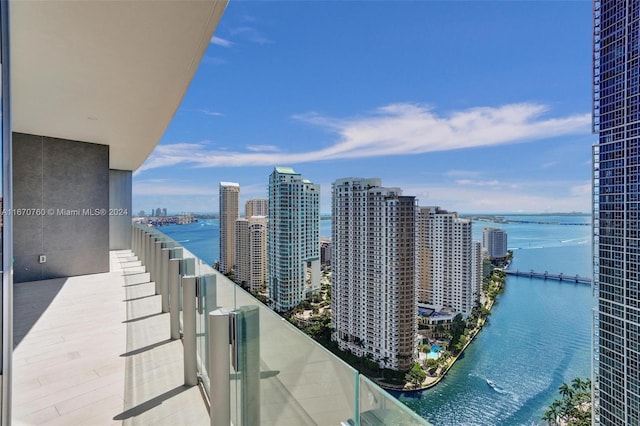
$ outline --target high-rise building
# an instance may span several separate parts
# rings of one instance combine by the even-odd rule
[[[301,174],[288,167],[276,167],[269,177],[268,226],[268,274],[269,296],[276,311],[282,312],[294,307],[304,299],[307,293],[320,290],[320,230],[319,226],[320,220],[319,206],[320,186],[302,178]]]
[[[321,257],[321,263],[324,264],[331,264],[331,260],[332,248],[331,239],[326,237],[321,239],[320,253]]]
[[[417,267],[419,275],[418,294],[418,300],[420,304],[438,311],[443,309],[468,315],[478,299],[482,276],[481,271],[481,251],[472,242],[472,220],[460,218],[456,212],[449,212],[438,207],[420,207],[418,215],[418,263]]]
[[[233,269],[235,265],[235,221],[239,218],[240,194],[240,187],[238,183],[228,182],[220,182],[219,187],[219,206],[220,214],[219,225],[220,229],[219,250],[220,254],[219,271],[225,274],[229,274]]]
[[[253,216],[261,216],[268,217],[268,199],[257,198],[248,200],[245,204],[245,218],[249,218]]]
[[[332,319],[334,330],[332,337],[342,350],[348,350],[358,356],[369,356],[383,367],[402,371],[411,366],[416,347],[417,315],[415,262],[416,248],[416,201],[414,196],[403,196],[400,188],[381,188],[381,179],[343,178],[335,181],[332,186]]]
[[[483,270],[483,251],[481,242],[477,241],[473,241],[472,244],[472,286],[472,300],[475,302],[480,300],[482,290]]]
[[[507,233],[503,230],[499,228],[485,227],[483,230],[483,240],[482,245],[487,251],[490,259],[503,258],[507,257]]]
[[[640,425],[640,175],[640,76],[640,0],[595,0],[594,4],[593,131],[598,134],[598,143],[594,146],[593,197],[594,290],[598,297],[598,311],[594,316],[595,341],[593,382],[594,388],[594,418],[597,425]]]
[[[236,253],[235,282],[249,289],[254,292],[260,291],[266,283],[267,277],[267,257],[266,253],[267,239],[267,218],[263,216],[251,216],[253,217],[237,219],[235,223],[235,243]]]

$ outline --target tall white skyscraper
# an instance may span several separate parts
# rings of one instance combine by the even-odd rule
[[[490,259],[503,258],[507,256],[507,232],[499,228],[485,227],[483,230],[483,246],[488,252]]]
[[[262,286],[266,284],[267,280],[267,218],[263,216],[251,216],[253,217],[237,219],[235,223],[236,264],[235,271],[235,282],[254,292],[261,290]]]
[[[245,218],[249,218],[253,216],[261,216],[268,217],[268,199],[257,198],[248,200],[245,204]]]
[[[481,269],[481,256],[472,241],[472,224],[471,220],[460,218],[456,212],[448,212],[437,207],[420,207],[418,218],[418,263],[419,279],[418,302],[437,311],[444,309],[468,315],[474,306],[479,294],[482,274]]]
[[[414,196],[403,196],[400,188],[382,188],[380,178],[343,178],[335,181],[332,186],[332,321],[334,329],[332,336],[342,350],[348,350],[359,356],[370,356],[383,367],[398,370],[410,368],[416,348],[417,314],[415,260],[416,250],[416,202]]]
[[[235,221],[239,218],[240,194],[240,187],[238,183],[228,182],[220,182],[219,187],[220,232],[219,246],[220,256],[220,261],[219,266],[220,272],[227,274],[231,272],[235,264]]]
[[[320,186],[304,178],[290,167],[276,167],[269,177],[268,226],[268,271],[269,297],[273,301],[275,310],[282,312],[294,307],[302,301],[309,292],[320,290],[320,214],[319,210]]]

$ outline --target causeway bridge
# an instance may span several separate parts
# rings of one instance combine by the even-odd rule
[[[582,277],[578,275],[566,275],[562,273],[556,274],[548,273],[547,271],[541,272],[532,271],[508,270],[508,269],[503,271],[508,275],[526,277],[547,280],[547,279],[552,280],[571,282],[583,284],[592,284],[592,279],[588,277]]]

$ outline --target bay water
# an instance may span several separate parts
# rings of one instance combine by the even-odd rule
[[[547,406],[558,396],[557,389],[563,382],[569,382],[576,377],[589,378],[591,369],[591,310],[596,305],[589,285],[509,276],[504,293],[500,295],[487,324],[444,379],[432,389],[414,393],[394,393],[398,398],[430,422],[437,425],[543,425],[541,419]],[[508,223],[474,220],[474,239],[481,241],[483,226],[500,227],[508,232],[508,247],[514,251],[513,269],[590,277],[592,269],[590,215],[514,215],[503,217]],[[159,229],[173,238],[206,262],[212,264],[219,258],[219,222],[214,219],[202,219],[194,224],[165,226]],[[321,220],[321,236],[331,236],[331,220]],[[487,380],[495,382],[494,388],[488,385]]]

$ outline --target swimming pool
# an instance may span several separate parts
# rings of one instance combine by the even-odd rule
[[[429,353],[427,353],[427,359],[437,359],[439,355],[439,354],[442,350],[442,347],[438,345],[432,345]]]

